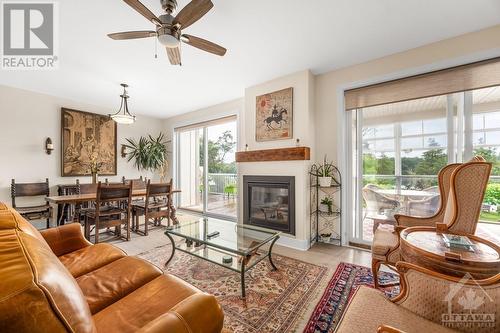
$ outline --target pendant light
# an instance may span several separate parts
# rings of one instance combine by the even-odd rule
[[[109,115],[111,119],[113,119],[116,123],[123,124],[132,124],[135,122],[136,118],[135,116],[131,115],[128,109],[128,105],[127,101],[130,96],[127,93],[128,84],[122,83],[121,85],[123,88],[123,93],[124,94],[120,95],[121,99],[121,103],[120,108],[118,112],[112,115]]]

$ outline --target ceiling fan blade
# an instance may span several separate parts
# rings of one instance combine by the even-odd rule
[[[162,24],[158,17],[154,14],[145,6],[139,1],[137,0],[124,0],[126,3],[139,13],[146,18],[151,22],[159,26],[163,25]]]
[[[115,40],[123,40],[134,39],[152,37],[156,36],[156,32],[154,31],[130,31],[128,32],[121,32],[108,34],[108,37]]]
[[[200,49],[220,56],[224,56],[227,50],[224,48],[216,44],[198,37],[193,36],[184,34],[181,40],[188,44],[192,46]]]
[[[181,60],[180,47],[178,46],[174,48],[170,48],[166,47],[167,53],[169,60],[172,65],[181,65]]]
[[[213,7],[213,3],[209,0],[193,0],[181,10],[174,19],[173,24],[180,24],[181,29],[185,29],[197,21],[201,18]]]

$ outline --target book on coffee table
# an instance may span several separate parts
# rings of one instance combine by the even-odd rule
[[[470,240],[468,237],[460,235],[448,234],[443,234],[442,236],[446,246],[450,248],[454,247],[464,249],[473,252],[474,250],[474,245]]]

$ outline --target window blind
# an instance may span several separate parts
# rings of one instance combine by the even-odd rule
[[[184,126],[174,128],[175,133],[176,132],[181,132],[188,131],[200,128],[217,125],[233,121],[236,121],[237,119],[236,115],[230,115],[232,116],[228,116],[211,120],[195,123]]]
[[[435,96],[500,85],[500,57],[483,61],[418,75],[368,86],[345,91],[345,107],[347,111],[362,108]]]

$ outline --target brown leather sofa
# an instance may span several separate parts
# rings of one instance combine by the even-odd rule
[[[83,238],[80,224],[71,224],[39,232],[16,212],[0,202],[0,332],[76,332],[80,333],[93,332],[144,332],[192,333],[201,332],[214,333],[222,330],[224,316],[221,307],[213,296],[203,293],[189,284],[171,275],[163,274],[160,269],[141,259],[127,255],[119,249],[103,242],[94,246]]]

